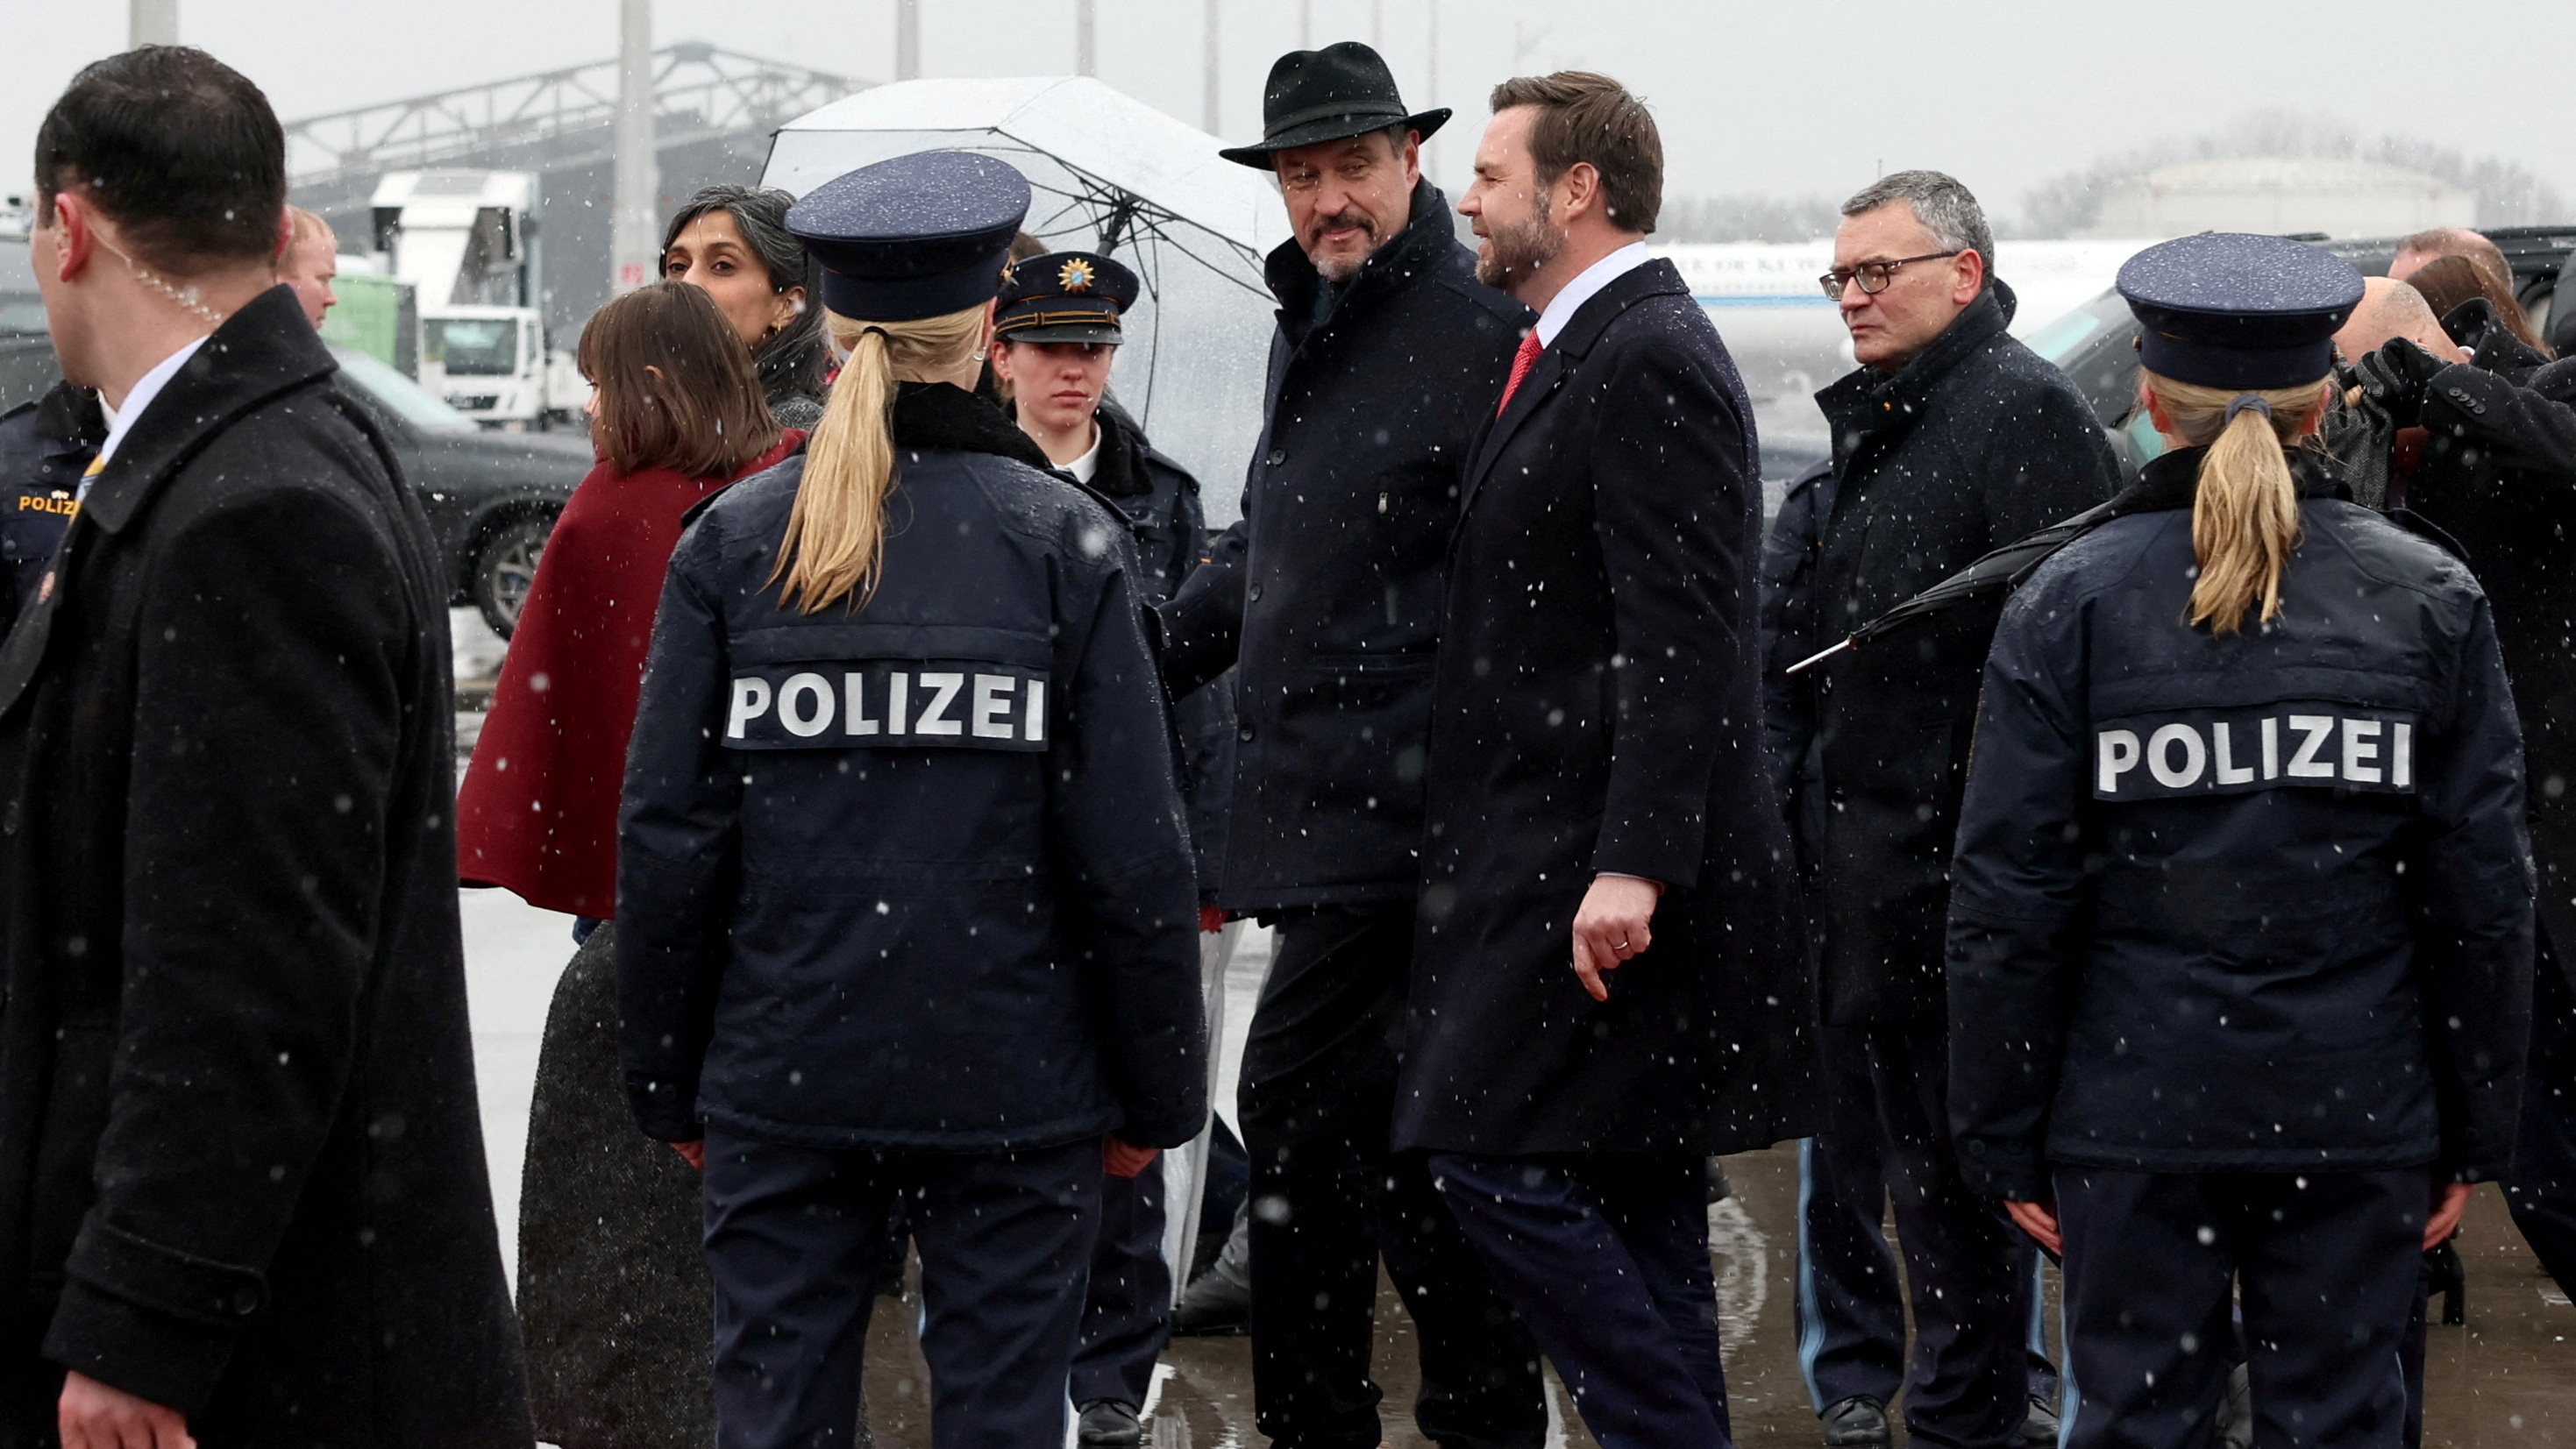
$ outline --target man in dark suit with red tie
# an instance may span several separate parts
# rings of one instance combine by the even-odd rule
[[[1406,1047],[1393,1127],[1397,1148],[1426,1150],[1442,1193],[1606,1447],[1725,1445],[1728,1427],[1707,1236],[1702,1159],[1803,1133],[1811,1014],[1785,835],[1766,776],[1755,618],[1760,486],[1750,402],[1724,347],[1672,265],[1645,251],[1661,197],[1661,143],[1646,107],[1607,76],[1563,73],[1503,83],[1462,209],[1483,239],[1478,276],[1541,312],[1471,460],[1447,577],[1432,703],[1424,880]]]

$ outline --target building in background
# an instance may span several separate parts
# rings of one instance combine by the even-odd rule
[[[534,173],[544,202],[534,303],[561,347],[611,292],[617,63],[611,60],[291,122],[286,126],[293,200],[327,219],[346,245],[375,235],[375,193],[384,176],[400,171],[475,170]],[[700,42],[679,42],[653,52],[659,216],[705,184],[757,182],[774,132],[788,121],[868,86],[864,81],[729,52]]]
[[[2106,188],[2096,221],[2081,234],[2093,238],[2170,237],[2210,230],[2275,234],[2320,234],[2330,237],[2401,235],[2437,227],[2474,225],[2478,200],[2471,190],[2423,172],[2372,161],[2318,158],[2246,157],[2175,164],[2116,180]]]

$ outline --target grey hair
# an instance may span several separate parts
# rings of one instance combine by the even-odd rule
[[[1992,230],[1978,200],[1961,182],[1944,173],[1928,170],[1906,170],[1884,176],[1847,200],[1840,209],[1845,218],[1860,215],[1896,201],[1905,202],[1917,220],[1943,248],[1976,251],[1991,277],[1996,262]]]

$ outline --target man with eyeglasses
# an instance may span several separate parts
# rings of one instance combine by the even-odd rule
[[[2063,374],[2008,335],[2015,295],[1992,275],[1992,232],[1971,192],[1941,172],[1907,171],[1887,176],[1846,202],[1825,290],[1839,305],[1860,368],[1817,394],[1834,436],[1832,468],[1793,487],[1775,524],[1769,578],[1798,578],[1797,627],[1781,630],[1766,661],[1774,730],[1817,952],[1827,1130],[1806,1146],[1800,1282],[1802,1365],[1832,1449],[1890,1443],[1886,1404],[1901,1387],[1912,1440],[1944,1449],[2015,1449],[2035,1411],[2028,1352],[2033,1282],[2032,1246],[1962,1180],[1947,1123],[1943,934],[1948,863],[1994,608],[1955,610],[1791,678],[1787,665],[1913,595],[2000,545],[2100,502],[2117,484],[2116,461],[2088,406]],[[1880,1230],[1881,1205],[1893,1199],[1916,1335],[1907,1367],[1895,1261]]]

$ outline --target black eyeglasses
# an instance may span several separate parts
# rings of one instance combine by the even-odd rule
[[[1846,286],[1856,279],[1865,294],[1875,295],[1884,291],[1902,266],[1919,261],[1948,258],[1958,255],[1961,248],[1894,260],[1865,262],[1855,269],[1833,269],[1821,275],[1818,280],[1828,299],[1839,301]]]

